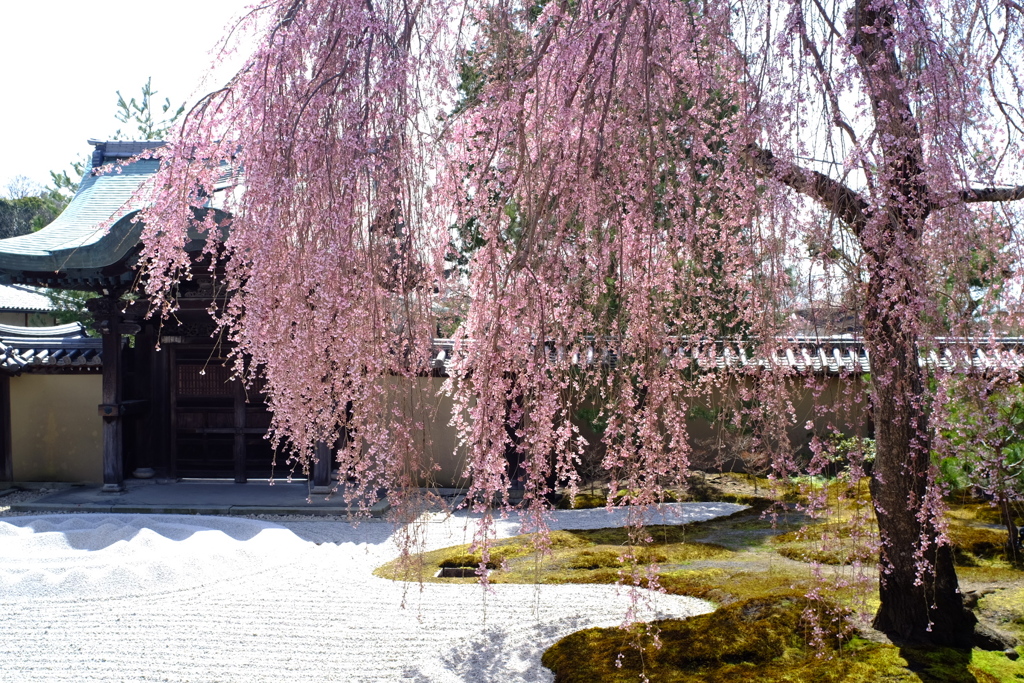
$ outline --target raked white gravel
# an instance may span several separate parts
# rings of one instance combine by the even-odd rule
[[[90,514],[0,517],[0,681],[15,683],[42,681],[165,681],[186,682],[324,681],[539,682],[554,678],[539,662],[543,651],[559,638],[584,627],[620,625],[630,603],[628,591],[609,586],[458,585],[398,583],[374,577],[371,570],[398,555],[393,526],[383,522],[281,521],[199,516]],[[475,522],[470,515],[425,515],[419,528],[427,550],[471,541]],[[645,618],[681,617],[707,612],[711,605],[700,600],[645,592]],[[651,523],[682,523],[735,512],[739,505],[716,504],[667,504]],[[554,512],[551,528],[598,528],[623,524],[622,513],[597,510]],[[500,538],[519,533],[519,520],[514,517],[495,523]]]

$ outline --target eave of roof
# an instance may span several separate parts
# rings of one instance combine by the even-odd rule
[[[90,141],[95,147],[92,171],[86,173],[72,202],[51,224],[32,234],[0,240],[0,276],[9,282],[70,288],[99,289],[129,284],[134,275],[126,264],[136,253],[142,226],[133,219],[141,206],[133,200],[134,193],[159,169],[159,160],[145,159],[99,173],[98,168],[107,164],[122,162],[146,150],[162,146],[164,142],[106,142]]]
[[[80,322],[52,327],[25,327],[0,325],[0,372],[11,375],[27,372],[98,372],[102,370],[102,339],[86,336],[84,327]]]

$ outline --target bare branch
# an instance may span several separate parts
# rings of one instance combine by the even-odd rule
[[[960,198],[965,203],[998,202],[1007,202],[1020,200],[1024,199],[1024,185],[1014,187],[994,188],[995,187],[981,188],[975,188],[962,191]]]
[[[803,168],[795,164],[778,160],[771,152],[752,144],[748,149],[748,161],[759,175],[772,178],[795,190],[815,200],[834,215],[852,228],[855,235],[859,235],[871,215],[869,204],[861,195],[840,182],[835,180],[820,172]]]
[[[915,233],[920,230],[920,220],[925,217],[930,207],[924,171],[921,134],[907,96],[908,81],[902,70],[895,46],[896,19],[892,5],[865,0],[858,0],[847,15],[848,26],[854,31],[853,44],[856,49],[854,54],[867,88],[867,92],[878,132],[890,141],[885,143],[884,170],[880,172],[886,183],[897,188],[903,199],[899,202],[901,218],[896,221]]]
[[[814,59],[815,67],[823,88],[823,97],[826,102],[826,109],[831,108],[833,123],[845,131],[854,145],[859,145],[857,135],[852,127],[842,116],[838,96],[834,89],[831,78],[820,52],[809,36],[805,26],[801,24],[800,33],[802,44]]]

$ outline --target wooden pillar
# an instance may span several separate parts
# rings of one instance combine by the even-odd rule
[[[312,492],[315,494],[326,494],[331,492],[332,488],[331,475],[333,455],[331,448],[325,442],[317,442],[315,450],[315,461],[313,467],[313,487]]]
[[[234,389],[234,440],[233,447],[234,469],[234,483],[247,483],[246,458],[246,400],[245,391],[242,381],[235,378],[232,382]]]
[[[177,351],[173,345],[165,351],[168,355],[167,361],[168,369],[168,412],[167,417],[168,439],[168,475],[171,480],[178,480],[178,448],[177,444],[178,422],[178,401],[179,371],[177,360]]]
[[[120,408],[122,396],[122,375],[121,336],[119,330],[120,316],[114,311],[108,318],[106,329],[101,329],[102,337],[103,370],[102,383],[102,403],[100,407],[100,413],[103,418],[103,492],[117,492],[123,490],[123,426]]]
[[[14,480],[11,423],[10,376],[5,374],[0,376],[0,481],[10,482]]]
[[[150,445],[154,458],[158,478],[165,480],[174,476],[174,468],[171,448],[173,441],[170,425],[171,401],[171,384],[169,360],[170,351],[165,349],[154,350],[150,357],[150,398],[152,407],[149,420],[150,430]]]
[[[122,334],[136,334],[140,327],[132,320],[127,320],[121,311],[123,304],[118,297],[109,295],[89,300],[87,306],[94,317],[96,329],[101,333],[103,366],[102,383],[102,402],[99,406],[99,413],[103,420],[103,474],[104,480],[102,491],[115,493],[123,490],[124,446],[123,442],[122,349]]]

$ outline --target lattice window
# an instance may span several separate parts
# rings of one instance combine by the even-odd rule
[[[177,392],[179,396],[228,397],[233,396],[234,390],[230,380],[230,372],[228,368],[222,365],[200,365],[180,364],[177,369]]]

